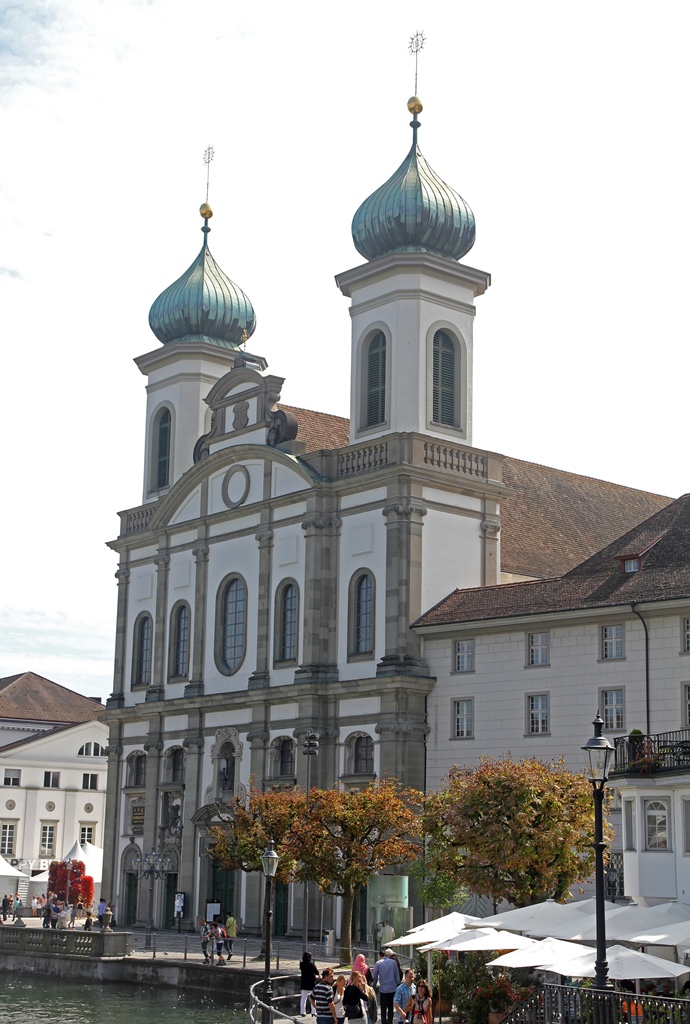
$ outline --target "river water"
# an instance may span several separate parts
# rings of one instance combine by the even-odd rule
[[[89,1024],[96,1021],[112,1024],[173,1024],[176,1018],[184,1024],[248,1024],[247,1007],[199,993],[183,993],[171,988],[159,988],[143,985],[99,984],[85,984],[18,974],[0,974],[0,1020],[5,1024]]]

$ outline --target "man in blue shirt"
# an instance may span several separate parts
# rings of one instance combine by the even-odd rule
[[[392,1024],[394,995],[401,981],[399,967],[393,956],[393,950],[385,948],[383,958],[377,961],[373,969],[373,980],[372,985],[375,989],[377,982],[379,986],[381,1013],[381,1024]]]
[[[411,996],[415,995],[414,974],[412,968],[405,971],[403,980],[396,990],[394,996],[394,1008],[396,1012],[396,1021],[400,1024],[410,1018],[405,1013],[405,1008]]]

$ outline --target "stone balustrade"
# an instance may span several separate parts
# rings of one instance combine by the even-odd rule
[[[0,952],[9,953],[41,954],[90,957],[94,958],[123,957],[132,953],[132,933],[120,931],[112,932],[98,930],[90,931],[63,929],[34,928],[8,925],[3,925],[0,929]]]

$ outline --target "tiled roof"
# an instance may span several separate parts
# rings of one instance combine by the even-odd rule
[[[559,578],[455,591],[419,619],[415,626],[432,626],[528,615],[538,615],[580,609],[613,607],[638,602],[652,602],[677,599],[690,599],[690,494],[681,497]],[[636,551],[647,551],[638,572],[621,572],[620,556]]]
[[[608,482],[504,456],[503,463],[503,480],[514,493],[505,496],[501,504],[501,571],[519,575],[545,578],[560,575],[670,502],[670,498]],[[295,414],[299,424],[297,440],[305,442],[307,452],[323,449],[331,450],[349,445],[349,419],[330,414],[281,405],[286,410]]]
[[[73,724],[94,720],[98,717],[99,704],[89,698],[72,691],[32,672],[27,672],[0,679],[0,719]]]
[[[501,502],[501,571],[522,575],[545,577],[560,575],[668,504],[671,498],[507,457],[503,461],[503,481],[515,492]]]
[[[305,443],[307,452],[317,451],[322,449],[331,450],[349,445],[349,419],[331,414],[325,413],[288,406],[281,403],[280,408],[293,413],[297,418],[299,426],[297,440]]]

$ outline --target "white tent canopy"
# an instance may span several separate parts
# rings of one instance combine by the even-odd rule
[[[465,951],[476,950],[513,950],[534,944],[534,940],[527,938],[515,933],[489,928],[472,928],[460,933],[454,937],[421,947],[422,952],[433,949]]]
[[[677,977],[688,972],[688,967],[620,945],[614,945],[607,948],[608,976],[614,980],[666,977]],[[595,977],[596,950],[590,950],[588,954],[577,958],[561,958],[553,962],[538,965],[541,969],[572,977]]]
[[[92,877],[96,885],[102,881],[102,870],[103,850],[87,843],[82,846],[77,840],[68,853],[60,861],[79,860],[85,864],[85,874]],[[30,882],[42,884],[49,881],[49,868],[39,874],[32,876]]]
[[[404,936],[395,939],[388,943],[390,947],[419,945],[423,943],[436,942],[456,936],[470,923],[479,923],[481,919],[456,912],[453,912],[442,917],[417,926]]]
[[[683,938],[678,941],[690,940],[690,917],[682,906],[676,904],[677,910],[658,910],[654,907],[641,907],[635,904],[625,906],[617,905],[616,911],[609,911],[606,917],[606,934],[608,939],[626,940],[632,933],[653,933],[667,930],[677,923],[684,923]],[[557,938],[581,941],[596,940],[596,922],[588,917],[585,921],[576,921],[572,919],[559,927],[553,929],[552,935]],[[530,930],[530,934],[536,934],[536,930]]]
[[[8,862],[5,858],[0,856],[0,879],[26,879],[27,877],[24,871],[19,871]]]

